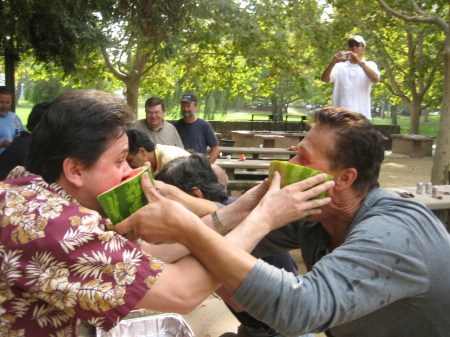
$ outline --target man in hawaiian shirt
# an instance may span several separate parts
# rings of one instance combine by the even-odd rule
[[[171,312],[189,313],[220,285],[195,258],[189,255],[171,264],[165,264],[143,250],[147,244],[143,243],[143,248],[112,231],[106,230],[112,227],[96,198],[101,193],[119,183],[130,174],[131,169],[126,160],[128,152],[128,139],[125,131],[134,118],[124,102],[106,93],[92,90],[81,90],[67,93],[57,98],[34,131],[25,168],[17,166],[0,186],[0,336],[74,336],[78,334],[79,319],[107,330],[113,327],[135,307]],[[173,187],[159,183],[161,195],[182,202],[192,210],[192,218],[185,218],[186,223],[195,221],[198,216],[212,213],[217,207],[214,203],[188,196]],[[219,215],[241,221],[260,200],[266,190],[260,189],[252,192],[231,206],[219,210]],[[129,221],[145,225],[147,219],[141,208]],[[278,217],[287,209],[279,208],[272,213]],[[311,203],[309,208],[318,207],[319,203]],[[284,193],[287,198],[295,193]],[[208,216],[208,225],[214,227]],[[313,194],[304,193],[307,199]],[[317,212],[311,209],[306,215]],[[148,183],[148,174],[144,179]]]

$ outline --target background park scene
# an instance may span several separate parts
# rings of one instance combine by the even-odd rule
[[[400,125],[402,134],[436,135],[431,181],[445,185],[450,160],[449,111],[450,88],[448,3],[444,1],[410,1],[408,8],[394,0],[350,1],[346,0],[294,1],[270,0],[233,1],[229,0],[195,1],[168,0],[84,1],[37,3],[22,1],[3,1],[0,10],[2,22],[0,47],[3,53],[4,81],[7,86],[16,88],[16,109],[24,122],[32,105],[53,99],[61,93],[79,88],[94,88],[120,94],[139,115],[143,113],[142,103],[150,96],[158,96],[166,100],[169,120],[179,119],[179,98],[184,93],[195,93],[200,99],[200,117],[210,120],[249,120],[252,114],[273,115],[274,123],[284,120],[287,114],[292,121],[316,107],[330,105],[332,85],[320,82],[320,74],[337,51],[346,49],[346,40],[353,34],[363,35],[367,42],[366,59],[376,61],[381,71],[381,82],[373,87],[372,100],[374,123]]]

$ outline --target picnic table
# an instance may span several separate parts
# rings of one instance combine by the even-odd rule
[[[283,148],[248,147],[220,147],[220,151],[222,155],[235,154],[237,155],[242,154],[247,155],[251,155],[253,160],[257,160],[260,159],[260,155],[268,155],[283,156],[291,158],[297,154],[297,151],[294,151]],[[282,157],[275,157],[278,159],[282,159]]]
[[[395,191],[400,191],[404,190],[414,195],[414,197],[410,199],[423,204],[432,211],[443,223],[447,225],[447,229],[449,229],[450,221],[449,214],[450,206],[450,195],[444,195],[442,199],[433,198],[430,194],[425,193],[425,186],[422,194],[416,193],[416,187],[395,187],[391,188],[385,188],[388,192],[395,195],[400,195]],[[450,193],[450,185],[439,185],[446,192]]]
[[[214,163],[226,170],[229,180],[235,179],[235,170],[247,170],[251,169],[255,170],[260,169],[268,170],[270,166],[270,161],[258,160],[247,160],[241,161],[237,159],[229,159],[231,160],[223,159],[217,159]],[[267,176],[267,172],[261,172],[261,174]]]
[[[300,141],[306,136],[307,132],[266,131],[235,130],[236,131],[231,131],[232,137],[235,141],[235,146],[256,147],[262,144],[265,147],[282,147],[286,148],[297,145],[299,141]]]

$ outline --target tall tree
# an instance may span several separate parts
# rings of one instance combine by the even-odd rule
[[[450,134],[448,131],[450,128],[450,45],[449,2],[444,0],[436,1],[432,4],[426,1],[421,2],[413,0],[409,1],[411,6],[406,9],[397,1],[393,1],[389,3],[383,0],[377,0],[382,7],[388,13],[409,23],[415,23],[419,25],[427,24],[439,27],[445,35],[445,39],[443,48],[444,66],[444,80],[443,87],[442,108],[435,152],[433,159],[433,163],[431,181],[435,184],[443,184],[447,183],[450,163]]]
[[[25,54],[33,54],[36,60],[47,64],[53,62],[64,69],[66,73],[73,71],[81,56],[96,46],[102,38],[101,32],[95,28],[99,13],[104,17],[108,16],[115,1],[111,0],[98,1],[94,0],[52,1],[5,0],[0,2],[0,45],[0,49],[5,59],[6,82],[10,88],[14,90],[14,75],[15,67],[21,56]]]
[[[136,110],[137,106],[139,89],[143,80],[158,65],[183,53],[199,53],[208,46],[212,48],[216,45],[220,45],[220,32],[222,25],[221,21],[223,13],[227,13],[227,19],[232,18],[231,13],[238,14],[238,6],[231,1],[225,0],[188,0],[162,0],[158,1],[150,0],[120,0],[116,9],[112,20],[105,21],[102,26],[109,38],[102,48],[103,56],[110,71],[126,85],[127,103]],[[191,49],[194,44],[196,50]]]

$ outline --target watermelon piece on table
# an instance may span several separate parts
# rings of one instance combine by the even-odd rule
[[[312,169],[299,165],[290,163],[283,161],[271,161],[268,175],[269,183],[271,183],[273,176],[274,172],[276,171],[280,172],[281,178],[281,188],[291,184],[301,181],[319,174],[324,173],[320,171]],[[325,198],[327,195],[327,190],[319,195],[313,198],[314,199]],[[327,178],[326,181],[332,180],[334,176],[327,174]]]
[[[127,178],[115,186],[99,195],[97,198],[106,214],[110,219],[114,225],[122,221],[140,208],[148,203],[147,199],[141,189],[141,177],[144,172],[148,173],[153,187],[155,184],[151,172],[148,167],[144,166],[133,170]]]

